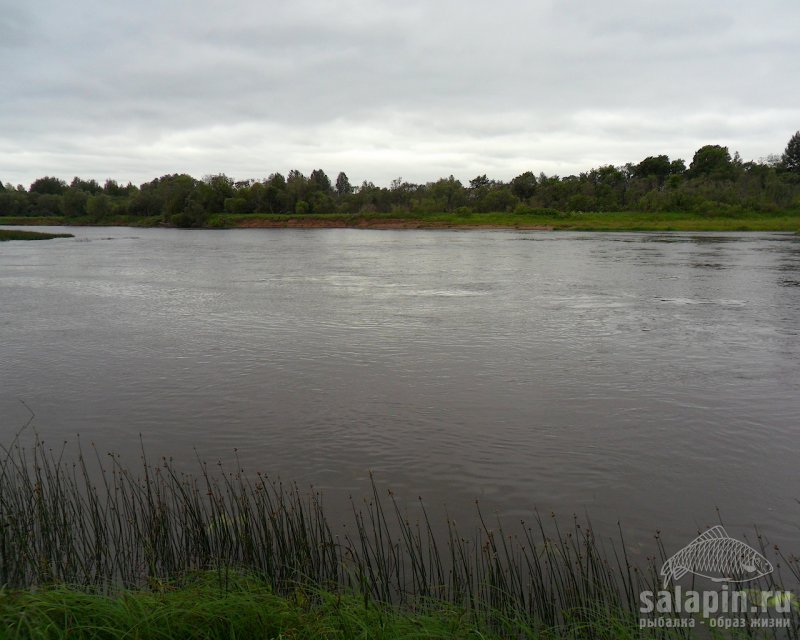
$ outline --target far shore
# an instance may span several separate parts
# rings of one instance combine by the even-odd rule
[[[641,231],[646,232],[685,231],[692,232],[709,231],[800,232],[800,210],[771,213],[749,212],[735,214],[670,212],[554,212],[547,214],[491,213],[382,214],[378,213],[348,214],[221,214],[209,216],[195,223],[194,228],[213,229],[257,228],[262,229],[305,229],[342,228],[385,230],[505,230],[558,231],[617,231],[622,232]],[[73,218],[63,216],[15,217],[0,217],[0,225],[172,227],[179,226],[163,216],[144,217],[116,216],[101,219]]]
[[[347,228],[383,230],[422,229],[511,229],[547,231],[555,230],[553,226],[547,225],[516,224],[512,225],[492,224],[457,224],[449,222],[420,219],[401,219],[393,218],[377,219],[365,218],[353,221],[345,219],[324,219],[309,217],[295,217],[287,216],[285,220],[257,218],[236,221],[234,228]]]

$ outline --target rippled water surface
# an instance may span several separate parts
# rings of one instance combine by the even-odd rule
[[[587,513],[597,527],[611,532],[619,519],[632,539],[649,537],[657,528],[680,537],[716,520],[718,507],[731,533],[757,524],[774,539],[800,548],[800,423],[800,237],[784,234],[624,234],[482,231],[255,230],[203,231],[75,228],[76,239],[0,243],[0,437],[7,443],[28,417],[21,399],[34,410],[37,430],[48,442],[76,439],[134,457],[141,437],[149,454],[173,456],[190,469],[196,456],[232,464],[236,448],[241,466],[319,487],[329,496],[367,494],[370,469],[381,486],[467,516],[475,499],[506,518],[527,517],[533,508],[566,516]]]

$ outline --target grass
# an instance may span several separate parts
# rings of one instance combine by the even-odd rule
[[[622,613],[599,609],[578,612],[564,624],[554,627],[534,625],[518,617],[498,616],[487,618],[443,602],[425,602],[414,608],[400,608],[382,603],[365,602],[356,596],[305,589],[279,595],[261,578],[240,572],[203,572],[189,575],[179,582],[159,585],[156,589],[124,590],[109,594],[66,586],[50,587],[35,591],[10,591],[0,589],[0,636],[5,640],[159,640],[205,639],[348,640],[355,638],[367,640],[498,640],[512,638],[519,640],[643,640],[647,639],[676,640],[692,637],[685,629],[640,630],[637,621]],[[724,631],[708,630],[707,638],[770,638],[777,634],[729,630]]]
[[[58,215],[51,215],[47,216],[0,216],[0,226],[105,226],[152,227],[160,226],[163,221],[161,216],[148,217],[134,216],[115,216],[99,219],[86,216],[80,217],[69,217]]]
[[[61,226],[66,224],[64,216],[0,216],[0,225],[14,225],[37,226]]]
[[[711,213],[664,212],[658,213],[634,212],[585,212],[561,213],[550,210],[534,211],[530,213],[436,213],[424,214],[404,212],[385,214],[374,213],[356,214],[307,214],[303,215],[263,214],[216,215],[209,217],[207,228],[228,228],[256,224],[260,221],[288,225],[289,221],[358,227],[378,224],[403,222],[412,227],[426,228],[449,227],[502,227],[506,228],[543,227],[557,230],[590,231],[771,231],[800,232],[800,211],[767,214],[755,212],[717,214]],[[106,226],[159,226],[164,223],[160,217],[142,218],[122,216],[97,222],[86,218],[69,219],[62,217],[27,218],[23,217],[0,217],[0,225],[45,224],[49,225]]]
[[[80,640],[138,638],[173,640],[185,638],[236,639],[292,638],[297,640],[370,638],[379,639],[496,639],[510,637],[544,639],[587,637],[587,631],[595,638],[619,639],[640,637],[637,629],[624,620],[598,616],[602,623],[591,628],[535,629],[519,621],[505,620],[502,626],[489,624],[456,608],[440,603],[430,603],[413,611],[379,604],[366,604],[356,597],[317,591],[297,590],[289,594],[278,595],[261,579],[243,574],[200,573],[190,576],[179,584],[164,585],[160,590],[125,591],[108,595],[64,587],[51,588],[36,592],[0,592],[0,635],[7,640]]]
[[[346,524],[337,535],[319,494],[257,476],[201,465],[197,474],[180,473],[169,459],[151,463],[143,451],[139,468],[126,467],[115,453],[102,455],[95,449],[69,456],[66,447],[51,450],[38,440],[26,448],[17,440],[0,450],[0,631],[17,638],[150,637],[439,637],[493,637],[637,637],[638,592],[658,589],[657,557],[636,565],[628,559],[623,538],[603,544],[588,525],[575,520],[567,527],[537,515],[511,532],[476,509],[475,532],[466,536],[449,517],[439,524],[421,501],[416,518],[373,482],[370,498],[352,502],[351,516],[335,515]],[[779,556],[772,564],[781,565],[789,579],[800,580],[800,560]],[[152,625],[154,636],[130,630],[132,623]],[[791,637],[800,637],[800,621],[793,609]],[[212,630],[215,635],[193,635],[196,628]],[[98,629],[115,630],[100,636]]]
[[[18,230],[4,230],[0,229],[0,241],[25,240],[44,240],[58,238],[70,238],[75,237],[71,234],[57,233],[58,234]]]
[[[590,231],[800,231],[800,212],[779,215],[753,213],[734,215],[695,214],[680,212],[656,213],[630,212],[613,212],[561,213],[550,211],[544,213],[517,214],[513,213],[421,214],[404,213],[343,215],[339,214],[327,214],[296,216],[251,214],[217,217],[218,226],[244,226],[258,220],[266,220],[271,222],[302,221],[338,222],[355,227],[383,221],[404,221],[424,227],[448,226],[453,227],[544,227],[559,230]]]
[[[655,213],[620,212],[616,213],[575,213],[564,219],[553,223],[554,228],[565,230],[619,231],[782,231],[796,232],[800,230],[800,213],[792,215],[771,215],[749,214],[738,216],[720,216],[680,213]]]

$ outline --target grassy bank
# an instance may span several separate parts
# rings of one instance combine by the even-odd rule
[[[555,229],[583,231],[748,231],[784,231],[795,232],[800,231],[800,213],[792,215],[770,216],[754,214],[735,217],[703,215],[695,215],[683,213],[663,213],[655,214],[627,212],[613,214],[587,213],[571,214],[568,218],[552,223]]]
[[[800,212],[780,215],[747,214],[722,216],[710,214],[617,212],[601,213],[567,213],[550,212],[533,214],[491,213],[404,215],[367,214],[348,216],[332,214],[298,216],[272,215],[254,215],[224,216],[212,218],[210,224],[222,227],[276,226],[319,227],[331,226],[389,228],[519,228],[587,231],[800,231]]]
[[[209,217],[203,226],[209,228],[370,228],[378,229],[480,228],[543,229],[585,231],[779,231],[800,232],[800,211],[777,214],[764,214],[753,212],[730,214],[701,213],[588,212],[562,213],[550,210],[541,210],[528,213],[466,213],[414,214],[401,212],[389,214],[308,214],[304,215],[264,214],[214,215]],[[163,226],[167,224],[161,217],[141,218],[126,216],[100,221],[82,218],[46,217],[40,218],[0,217],[0,224],[14,225],[36,224],[90,226]]]
[[[110,227],[116,226],[129,227],[150,227],[165,226],[162,216],[147,217],[133,216],[116,216],[100,219],[88,217],[71,217],[56,215],[50,216],[0,216],[0,226],[87,226]]]
[[[609,640],[641,637],[634,622],[605,612],[584,619],[580,624],[569,624],[556,628],[537,628],[515,619],[489,622],[466,611],[443,603],[428,603],[413,610],[366,602],[359,598],[317,591],[299,590],[286,594],[277,594],[265,581],[239,574],[200,573],[188,577],[178,584],[162,585],[156,589],[119,592],[109,595],[66,587],[50,588],[35,592],[0,592],[0,637],[9,640],[83,640],[127,638],[177,640],[193,638],[255,640],[273,638],[350,640],[354,638],[395,639],[475,639],[526,638],[546,640],[561,638],[605,638]]]
[[[353,637],[399,637],[455,628],[460,637],[490,637],[494,634],[525,637],[635,637],[640,591],[658,589],[662,553],[634,565],[627,556],[623,538],[598,540],[589,526],[576,520],[563,529],[555,519],[533,516],[510,531],[478,510],[467,534],[450,519],[431,516],[421,501],[412,514],[392,494],[372,485],[372,495],[331,519],[319,494],[289,485],[201,464],[197,475],[178,471],[168,459],[149,464],[143,452],[141,468],[126,467],[117,455],[46,448],[41,442],[25,448],[18,441],[0,451],[0,620],[21,637],[100,637],[88,635],[45,635],[42,629],[114,627],[152,618],[153,626],[174,618],[175,629],[193,624],[228,632],[231,619],[252,621],[254,633],[212,637],[259,637],[276,632],[273,617],[289,627],[283,637]],[[761,549],[795,581],[800,579],[800,559]],[[800,637],[800,621],[796,607],[791,612],[790,637]],[[243,572],[255,578],[226,578]],[[160,637],[134,634],[102,637]]]
[[[59,238],[70,238],[75,237],[71,234],[57,233],[58,234],[18,230],[6,230],[0,229],[0,241],[25,240],[45,240]]]

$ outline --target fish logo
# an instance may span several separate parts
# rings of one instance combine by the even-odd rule
[[[722,526],[718,525],[709,529],[669,558],[662,567],[660,572],[663,579],[663,587],[666,588],[671,579],[677,582],[684,574],[689,573],[708,578],[715,582],[745,582],[759,578],[772,572],[774,567],[764,556],[747,544],[730,537]]]

